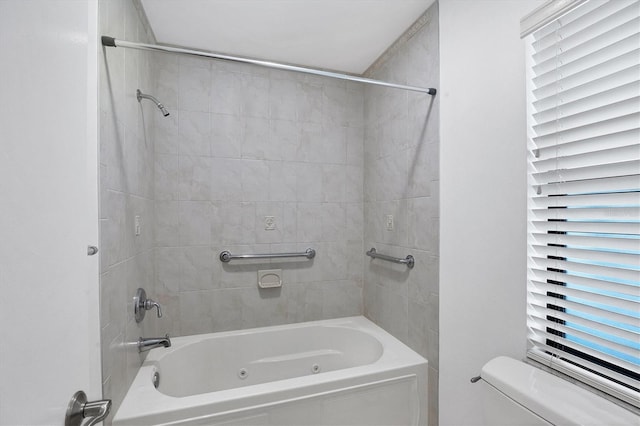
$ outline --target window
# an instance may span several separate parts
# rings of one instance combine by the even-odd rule
[[[637,0],[590,1],[578,5],[527,36],[529,85],[529,147],[528,300],[529,356],[634,405],[640,405],[640,4]]]

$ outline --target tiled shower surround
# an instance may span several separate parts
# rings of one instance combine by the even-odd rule
[[[150,311],[142,324],[136,324],[133,315],[132,297],[139,286],[150,290],[154,289],[154,176],[153,172],[154,144],[152,135],[154,131],[155,106],[149,102],[139,104],[136,99],[136,90],[149,91],[154,86],[155,74],[150,64],[150,55],[135,50],[105,49],[100,61],[100,199],[99,203],[100,225],[100,304],[103,395],[114,402],[107,424],[113,416],[140,366],[142,359],[135,346],[130,344],[142,336],[151,337],[164,332],[163,324]],[[122,0],[99,0],[100,32],[119,38],[143,42],[154,42],[153,36],[135,2]],[[136,215],[141,217],[141,234],[135,237],[134,224]]]
[[[429,424],[438,424],[437,410],[438,402],[439,278],[439,149],[439,98],[412,92],[373,87],[366,87],[365,92],[365,127],[364,212],[365,216],[364,239],[366,249],[374,247],[379,251],[403,258],[410,253],[415,257],[415,267],[410,270],[406,266],[377,261],[365,262],[364,283],[364,314],[429,360]],[[372,78],[424,87],[439,87],[438,12],[436,2],[418,21],[420,29],[390,51],[382,64],[367,75]],[[393,215],[393,230],[387,230],[386,217]]]
[[[430,424],[437,424],[438,313],[438,100],[428,95],[240,64],[115,48],[105,50],[101,79],[101,305],[104,396],[113,399],[115,413],[143,358],[128,343],[141,337],[177,336],[364,314],[430,360]],[[368,77],[426,87],[438,87],[438,36],[436,3],[370,73]],[[101,32],[131,41],[156,42],[134,0],[100,0]],[[314,260],[299,259],[219,262],[222,249],[241,254],[304,251],[311,246],[318,252]],[[164,307],[160,320],[149,310],[141,327],[133,319],[131,299],[139,286]],[[416,257],[415,269],[367,258],[363,253],[370,248],[402,257],[410,253]],[[256,276],[261,269],[282,269],[283,288],[259,290]],[[165,118],[150,101],[137,102],[134,95],[137,88],[158,98],[172,114]],[[141,216],[142,235],[134,235],[134,216]],[[275,230],[265,230],[265,217],[274,217]],[[394,216],[394,230],[386,230],[386,215]]]
[[[153,65],[158,74],[156,94],[171,112],[171,117],[157,119],[155,146],[156,276],[160,301],[167,306],[166,326],[170,334],[185,335],[361,314],[362,310],[362,267],[363,89],[360,85],[244,65],[158,54]],[[304,251],[310,247],[318,252],[314,260],[300,259],[220,262],[217,255],[225,249],[233,253],[260,253]],[[257,285],[258,269],[282,269],[283,288],[260,290]],[[264,230],[267,216],[275,220],[275,230]]]

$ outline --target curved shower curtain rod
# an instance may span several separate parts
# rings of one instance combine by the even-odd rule
[[[345,80],[412,91],[425,93],[431,95],[435,95],[438,91],[434,88],[425,88],[391,83],[383,81],[339,73],[308,68],[249,58],[232,56],[221,54],[183,48],[133,42],[117,39],[107,36],[102,36],[101,40],[103,45],[109,47],[120,47],[163,52],[184,54],[194,56],[245,63],[271,68],[304,73]]]

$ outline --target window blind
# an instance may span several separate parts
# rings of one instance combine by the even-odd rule
[[[640,2],[636,0],[595,1],[589,0],[528,36],[529,66],[529,148],[528,300],[529,356],[573,376],[637,406],[640,400]]]

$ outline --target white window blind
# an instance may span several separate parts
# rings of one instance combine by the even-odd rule
[[[529,59],[529,137],[529,223],[528,300],[529,356],[584,381],[632,404],[640,406],[640,4],[637,0],[595,1],[589,0],[528,36]]]

